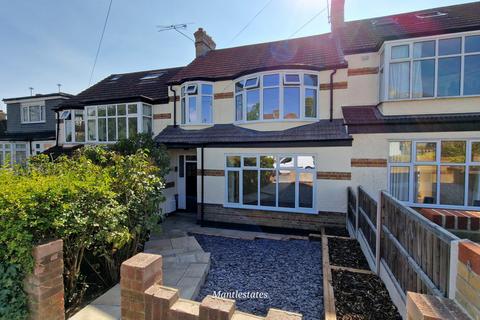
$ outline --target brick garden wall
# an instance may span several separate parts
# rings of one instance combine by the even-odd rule
[[[317,214],[308,214],[261,210],[232,208],[226,208],[221,205],[213,204],[204,204],[204,220],[208,222],[216,222],[253,225],[273,227],[296,229],[319,232],[322,227],[345,227],[345,214],[334,212],[321,212]],[[201,220],[201,205],[198,205],[197,220]]]
[[[121,300],[122,320],[154,320],[158,319],[167,320],[230,320],[234,318],[240,320],[301,320],[303,316],[299,314],[286,312],[274,309],[270,309],[266,317],[258,317],[243,313],[235,310],[235,301],[211,296],[205,297],[202,302],[180,299],[177,289],[162,286],[162,257],[154,254],[140,253],[121,264]]]
[[[456,291],[455,299],[467,312],[473,319],[480,319],[480,245],[474,243],[470,241],[463,241],[459,243],[459,259],[457,268]]]

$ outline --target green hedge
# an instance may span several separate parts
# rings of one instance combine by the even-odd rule
[[[165,170],[154,164],[147,152],[140,150],[128,155],[124,155],[99,147],[84,147],[71,158],[61,157],[52,162],[45,156],[34,157],[26,167],[4,168],[0,171],[2,186],[0,194],[0,253],[1,259],[0,272],[0,318],[21,319],[25,311],[25,296],[22,292],[21,281],[27,272],[32,271],[33,263],[31,252],[34,245],[56,239],[64,239],[64,249],[66,307],[74,307],[80,303],[87,288],[86,277],[92,274],[97,274],[107,286],[117,281],[121,262],[136,253],[140,244],[144,241],[157,221],[156,209],[163,200],[162,191],[164,184],[162,175]]]

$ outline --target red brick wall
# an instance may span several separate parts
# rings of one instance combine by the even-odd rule
[[[63,263],[63,240],[57,240],[49,243],[37,246],[33,250],[33,256],[35,261],[35,265],[32,274],[28,275],[25,280],[25,290],[28,295],[28,300],[30,315],[30,319],[39,320],[61,320],[65,319],[64,304]]]

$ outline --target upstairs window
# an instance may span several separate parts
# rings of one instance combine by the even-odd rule
[[[93,143],[102,143],[115,142],[121,139],[129,138],[141,132],[152,133],[152,106],[147,104],[133,103],[118,104],[95,106],[88,106],[83,110],[73,110],[69,116],[64,120],[65,124],[65,142],[70,143],[82,143],[86,142]]]
[[[480,35],[473,35],[435,38],[396,44],[387,44],[381,56],[380,78],[380,100],[393,100],[480,95]],[[384,83],[388,84],[385,88]]]
[[[191,84],[192,83],[182,86],[181,91],[181,124],[209,124],[213,122],[213,85],[208,83],[199,83]]]
[[[45,122],[45,106],[39,105],[34,105],[30,106],[22,106],[21,109],[21,123],[40,123]]]
[[[318,89],[319,83],[317,74],[305,72],[281,72],[276,73],[265,73],[254,77],[248,76],[243,79],[239,80],[235,83],[235,121],[240,122],[260,121],[291,120],[299,120],[316,119],[318,116]]]

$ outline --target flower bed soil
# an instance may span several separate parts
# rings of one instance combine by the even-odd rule
[[[336,238],[329,237],[328,240],[329,252],[330,264],[336,266],[346,267],[359,269],[363,269],[370,270],[369,266],[359,245],[357,241],[353,239],[351,240]]]
[[[398,320],[402,319],[397,309],[392,302],[386,288],[380,279],[375,275],[364,274],[345,271],[336,271],[332,270],[332,283],[334,290],[336,312],[338,320],[372,320],[377,319],[388,320],[392,319]]]

